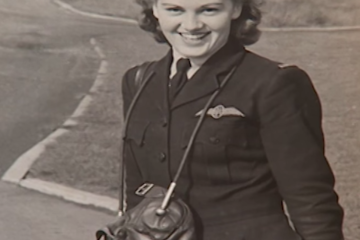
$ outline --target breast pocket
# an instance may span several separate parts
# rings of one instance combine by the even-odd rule
[[[209,117],[205,119],[195,140],[190,161],[191,161],[191,170],[194,181],[199,181],[204,183],[219,184],[223,184],[241,181],[247,181],[251,174],[254,164],[252,160],[247,158],[244,159],[240,156],[248,152],[249,145],[249,141],[246,128],[247,126],[245,118],[235,117],[223,117],[217,120]],[[183,139],[183,149],[187,146],[191,135],[194,128],[194,124],[190,124],[185,128]]]
[[[128,126],[128,128],[126,134],[125,140],[133,145],[140,147],[141,147],[144,145],[145,141],[145,133],[150,123],[149,121],[131,121]]]
[[[146,133],[149,127],[150,122],[146,121],[130,121],[125,138],[126,146],[125,144],[124,155],[125,161],[128,167],[130,166],[135,171],[139,171],[143,177],[147,176],[146,170],[145,172],[147,162],[146,160],[148,155],[146,146],[148,139],[146,136]]]

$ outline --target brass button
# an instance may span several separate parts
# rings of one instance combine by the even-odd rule
[[[166,160],[166,154],[163,152],[161,152],[159,156],[160,163],[161,162],[165,162]]]
[[[168,126],[168,122],[166,118],[164,118],[162,123],[162,127],[167,127]]]
[[[220,139],[216,137],[210,137],[210,139],[209,139],[211,143],[216,144],[220,143]]]

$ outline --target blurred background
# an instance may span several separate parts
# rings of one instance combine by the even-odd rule
[[[305,26],[333,26],[356,25],[360,24],[360,1],[356,0],[300,0],[256,0],[261,7],[264,16],[262,26],[267,27]],[[140,10],[134,0],[64,0],[64,2],[68,2],[85,10],[93,11],[104,14],[114,16],[124,16],[134,18],[136,17]]]

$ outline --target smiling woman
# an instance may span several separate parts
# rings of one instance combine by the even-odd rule
[[[318,96],[308,75],[298,67],[279,63],[260,56],[247,50],[245,46],[256,42],[259,36],[258,25],[262,16],[253,0],[137,0],[143,8],[140,24],[141,28],[152,33],[158,42],[167,43],[170,49],[162,59],[129,69],[124,76],[122,84],[125,117],[123,158],[126,174],[126,199],[120,205],[120,218],[110,229],[119,239],[204,240],[315,240],[342,240],[343,211],[334,188],[334,176],[324,153],[324,139],[321,124],[321,106]],[[295,228],[291,228],[283,208],[283,201],[287,206]],[[163,191],[170,185],[168,191]]]
[[[258,24],[260,23],[261,15],[260,11],[253,0],[236,0],[233,2],[237,8],[241,10],[241,15],[233,19],[230,26],[232,34],[238,38],[243,44],[247,45],[255,43],[258,39],[260,32],[257,28]],[[156,0],[136,0],[143,8],[142,12],[139,18],[139,24],[141,28],[154,34],[155,39],[159,42],[164,42],[168,41],[159,25],[158,19],[154,16],[153,7],[153,2],[158,7],[160,2]],[[196,14],[205,16],[208,15],[218,15],[216,13],[220,10],[222,14],[233,10],[229,8],[229,3],[233,1],[210,1],[210,3],[214,3],[216,5],[208,7],[215,7],[215,9],[198,9],[201,11]],[[166,9],[176,15],[175,12],[180,13],[181,9],[178,8],[181,2],[182,1],[166,1],[165,5],[160,5],[164,9],[167,3],[169,8]],[[171,8],[172,3],[175,8]],[[193,3],[197,3],[195,0]]]
[[[222,47],[226,42],[230,32],[231,21],[238,18],[241,13],[241,4],[234,6],[231,1],[212,1],[204,5],[200,5],[194,1],[189,4],[184,5],[181,1],[157,1],[153,7],[154,16],[159,20],[159,24],[162,32],[169,43],[180,55],[191,58],[193,62],[197,61],[197,65],[201,65],[206,59]]]

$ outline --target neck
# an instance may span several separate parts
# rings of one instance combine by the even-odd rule
[[[196,72],[212,55],[207,55],[203,57],[186,57],[179,53],[176,49],[172,48],[172,52],[173,60],[171,65],[170,74],[170,78],[172,78],[176,73],[176,63],[179,59],[183,58],[187,58],[190,60],[191,66],[191,67],[187,73],[188,78],[190,79]],[[226,45],[227,41],[225,41],[225,42],[217,47],[218,48],[214,50],[214,54],[215,53],[219,50]]]

